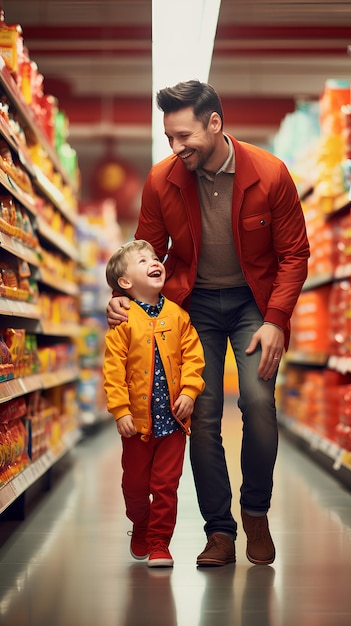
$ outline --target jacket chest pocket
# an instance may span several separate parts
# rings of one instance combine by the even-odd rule
[[[242,250],[246,255],[254,255],[261,254],[271,249],[272,244],[271,229],[271,212],[267,211],[257,214],[242,218],[242,236],[241,240]]]

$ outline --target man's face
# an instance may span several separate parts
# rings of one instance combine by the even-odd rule
[[[215,150],[215,144],[216,134],[215,129],[218,126],[213,124],[214,116],[220,117],[213,113],[206,129],[201,122],[195,118],[192,107],[188,107],[175,112],[164,114],[164,123],[165,133],[168,139],[172,151],[181,159],[188,170],[194,171],[200,168],[211,169],[209,166]]]

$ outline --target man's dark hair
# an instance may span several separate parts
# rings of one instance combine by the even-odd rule
[[[166,114],[174,112],[187,107],[192,107],[196,118],[202,122],[205,129],[207,126],[211,115],[214,111],[221,117],[223,127],[223,113],[220,98],[212,86],[207,83],[203,83],[197,80],[190,80],[186,82],[180,82],[173,87],[167,87],[159,91],[156,96],[157,107]]]

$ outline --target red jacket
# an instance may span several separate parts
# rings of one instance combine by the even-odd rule
[[[272,154],[252,145],[240,142],[231,137],[234,146],[236,166],[234,178],[232,206],[232,222],[233,238],[243,274],[266,321],[280,326],[285,331],[285,347],[288,347],[290,332],[290,318],[306,277],[309,249],[303,214],[296,188],[284,163]],[[150,241],[160,259],[165,259],[167,278],[164,290],[166,296],[186,308],[195,280],[202,239],[201,212],[197,190],[196,173],[188,171],[177,156],[172,155],[152,167],[144,185],[141,210],[135,238]]]

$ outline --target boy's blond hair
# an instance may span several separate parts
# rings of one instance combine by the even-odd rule
[[[123,245],[112,255],[107,264],[106,269],[106,279],[109,286],[114,290],[123,291],[119,285],[117,280],[126,274],[128,263],[128,257],[131,252],[138,251],[146,249],[155,254],[153,246],[148,242],[144,240],[133,240]]]

